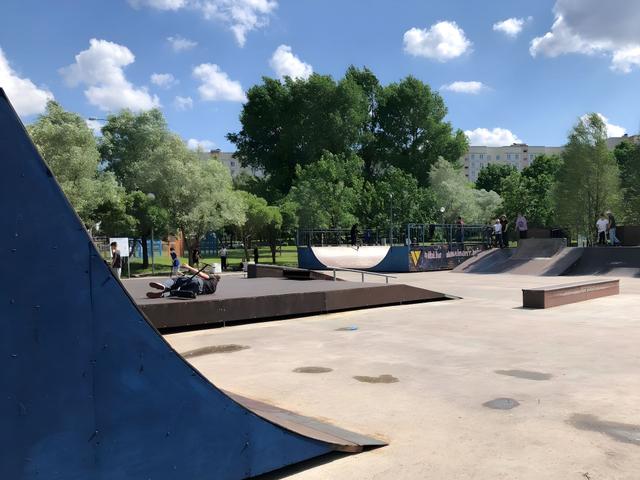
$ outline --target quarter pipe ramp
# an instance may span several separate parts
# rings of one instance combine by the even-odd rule
[[[4,207],[0,220],[0,262],[11,277],[0,293],[0,394],[0,478],[15,480],[28,479],[68,480],[175,479],[235,479],[253,476],[339,449],[358,451],[365,444],[381,444],[343,431],[323,433],[321,424],[297,427],[294,415],[283,420],[283,414],[258,405],[253,412],[251,402],[231,398],[213,385],[181,357],[163,339],[142,314],[98,254],[79,218],[75,215],[46,164],[41,159],[5,95],[0,88],[0,204]]]

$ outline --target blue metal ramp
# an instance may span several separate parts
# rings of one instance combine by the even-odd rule
[[[285,427],[277,423],[277,415],[268,420],[237,402],[214,386],[170,347],[143,315],[99,255],[85,229],[33,145],[4,92],[0,88],[0,259],[6,282],[0,293],[0,418],[0,479],[94,480],[237,479],[257,475],[339,449],[356,451],[368,442],[350,443],[347,432],[333,432],[331,443],[310,430],[322,430],[317,424],[305,429],[309,436],[296,433],[295,420]]]

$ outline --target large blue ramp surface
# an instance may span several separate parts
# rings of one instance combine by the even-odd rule
[[[336,444],[307,437],[264,419],[228,397],[179,356],[147,321],[98,254],[85,229],[31,141],[5,95],[0,88],[0,204],[0,261],[6,281],[0,292],[0,479],[95,480],[233,479],[250,477],[335,450]]]

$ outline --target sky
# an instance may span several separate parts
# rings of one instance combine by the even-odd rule
[[[412,0],[54,0],[3,0],[0,21],[0,83],[26,124],[34,121],[51,98],[87,119],[92,128],[98,128],[102,118],[125,107],[137,111],[161,107],[171,129],[181,135],[192,148],[234,150],[224,135],[241,130],[239,118],[247,89],[260,82],[263,76],[305,78],[312,73],[328,74],[339,80],[350,65],[370,68],[385,85],[413,74],[442,95],[448,108],[447,121],[466,132],[472,145],[506,145],[516,142],[549,146],[564,145],[569,130],[585,113],[596,112],[605,117],[611,137],[640,132],[640,9],[637,0]]]

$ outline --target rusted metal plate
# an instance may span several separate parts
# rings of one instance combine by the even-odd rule
[[[589,300],[606,296],[615,295],[619,294],[619,280],[596,280],[528,289],[523,289],[523,307],[541,309]]]

